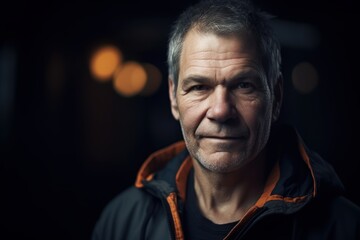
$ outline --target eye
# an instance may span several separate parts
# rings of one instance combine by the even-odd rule
[[[189,91],[194,91],[196,92],[205,91],[209,89],[209,87],[205,85],[195,85],[191,87],[190,87]]]
[[[233,90],[235,91],[242,94],[250,94],[254,92],[257,89],[253,82],[247,81],[241,81],[235,84],[234,83]]]
[[[237,88],[244,89],[251,88],[252,86],[252,84],[248,82],[241,82],[237,84]]]

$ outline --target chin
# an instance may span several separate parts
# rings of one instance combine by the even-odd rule
[[[196,158],[199,163],[203,168],[212,172],[219,173],[229,173],[235,171],[239,169],[246,164],[246,162],[244,158],[237,155],[237,153],[234,157],[234,153],[215,153],[210,156],[200,156]]]

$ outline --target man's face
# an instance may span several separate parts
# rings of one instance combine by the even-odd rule
[[[173,115],[180,122],[185,142],[192,157],[205,168],[213,172],[226,173],[234,171],[240,168],[256,157],[264,147],[268,140],[272,119],[274,99],[270,91],[260,59],[255,42],[250,36],[239,37],[233,36],[222,37],[212,34],[203,34],[193,30],[186,36],[181,55],[178,85],[174,94],[175,85],[169,80],[169,90]]]

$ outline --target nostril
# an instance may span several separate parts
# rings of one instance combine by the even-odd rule
[[[216,121],[223,122],[236,117],[236,109],[230,104],[225,102],[223,103],[218,103],[209,108],[208,112],[207,113],[207,117],[212,120]]]

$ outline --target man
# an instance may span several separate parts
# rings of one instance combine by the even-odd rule
[[[290,127],[276,125],[282,102],[282,76],[280,70],[280,48],[268,24],[268,17],[246,1],[216,0],[201,2],[187,9],[174,25],[170,40],[168,53],[169,75],[169,92],[172,115],[180,122],[184,140],[155,153],[148,158],[139,171],[135,185],[116,197],[105,209],[94,230],[93,239],[257,239],[264,237],[272,239],[360,239],[360,209],[342,196],[342,186],[331,166],[306,147],[295,130]]]

